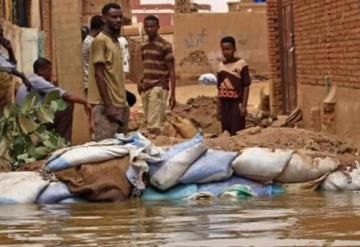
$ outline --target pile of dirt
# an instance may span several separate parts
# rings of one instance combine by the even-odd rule
[[[180,135],[175,134],[171,126],[176,120],[177,117],[190,120],[193,126],[204,133],[214,135],[219,135],[221,132],[221,125],[218,118],[217,107],[217,97],[212,97],[201,96],[189,99],[186,104],[178,104],[172,112],[167,117],[167,122],[166,120],[164,131],[161,135],[173,137],[184,137]],[[267,127],[273,124],[274,117],[272,117],[268,111],[260,108],[259,111],[255,113],[249,113],[246,119],[246,128],[257,127],[255,126]],[[138,113],[130,120],[129,127],[129,131],[143,130],[145,127],[143,113]]]
[[[272,128],[274,127],[265,128],[255,127],[239,132],[239,134],[235,136],[230,136],[229,134],[225,133],[219,136],[215,136],[205,135],[205,143],[209,148],[222,150],[239,152],[243,149],[249,147],[260,147],[276,149],[306,150],[315,157],[331,157],[340,161],[341,166],[352,166],[356,164],[356,161],[360,161],[359,153],[354,144],[345,139],[307,130],[295,128]],[[185,140],[181,138],[168,137],[164,136],[158,136],[152,139],[154,144],[160,146],[167,146],[176,144]]]
[[[352,143],[347,140],[325,134],[297,128],[273,128],[271,127],[263,129],[258,127],[245,130],[235,136],[231,136],[224,134],[215,138],[207,138],[206,143],[210,148],[232,151],[241,151],[241,149],[248,147],[263,147],[275,149],[275,148],[296,150],[301,149],[307,150],[312,152],[314,156],[321,157],[332,157],[337,159],[341,162],[341,166],[354,165],[356,160],[360,160],[357,148]]]
[[[220,124],[218,120],[217,111],[217,97],[210,97],[200,96],[195,98],[189,99],[186,104],[180,104],[174,109],[173,114],[190,120],[194,124],[195,128],[202,130],[205,133],[215,134],[219,134],[221,130]]]

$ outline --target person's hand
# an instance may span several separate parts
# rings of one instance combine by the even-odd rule
[[[5,49],[10,50],[12,49],[12,46],[10,41],[5,38],[1,38],[0,41],[0,43]]]
[[[241,103],[240,102],[239,107],[240,113],[242,117],[246,117],[247,115],[247,109],[246,105],[245,105]]]
[[[170,109],[174,109],[176,105],[176,98],[174,93],[172,93],[169,99],[169,101]]]

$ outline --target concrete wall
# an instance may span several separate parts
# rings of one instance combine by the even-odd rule
[[[82,20],[83,24],[89,24],[89,22],[92,16],[101,14],[102,7],[106,4],[110,2],[114,2],[120,4],[122,7],[124,15],[127,19],[131,20],[131,3],[130,5],[131,0],[115,0],[111,1],[107,0],[82,0]]]
[[[256,3],[249,1],[245,2],[241,1],[243,2],[228,2],[229,12],[266,12],[266,3]]]
[[[336,103],[334,112],[327,116],[323,109],[324,109],[323,101],[325,100],[327,94],[327,90],[325,86],[305,85],[300,85],[300,100],[301,108],[304,113],[304,124],[305,128],[312,129],[316,131],[321,131],[349,138],[353,140],[360,147],[360,103],[359,99],[360,93],[360,89],[354,89],[339,87],[336,90],[336,95],[335,99]],[[316,126],[314,119],[320,119],[320,126]],[[313,111],[314,107],[320,109],[319,115]]]
[[[267,36],[266,13],[247,13],[208,14],[176,14],[174,20],[174,38],[177,76],[181,77],[181,82],[195,79],[203,73],[214,72],[218,64],[222,59],[222,54],[220,48],[220,41],[222,37],[230,35],[235,37],[237,41],[238,55],[243,58],[248,62],[252,74],[268,75],[268,49]]]
[[[10,40],[18,63],[17,66],[18,70],[23,72],[26,74],[30,74],[34,72],[32,66],[34,62],[38,57],[38,51],[39,53],[38,44],[39,34],[37,29],[31,28],[22,28],[16,25],[12,24],[8,22],[4,22],[3,25],[4,29],[5,37]]]
[[[71,93],[79,96],[83,96],[83,84],[81,40],[80,30],[81,22],[81,6],[80,2],[71,0],[52,0],[52,35],[55,46],[54,53],[57,75],[60,87]],[[88,121],[82,106],[77,103],[74,111],[72,143],[76,144],[83,143],[90,140],[90,135]]]

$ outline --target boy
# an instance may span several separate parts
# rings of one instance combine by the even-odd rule
[[[147,126],[147,130],[153,134],[158,134],[161,130],[165,116],[167,100],[169,99],[169,105],[172,110],[176,105],[175,94],[175,83],[176,85],[174,58],[171,44],[161,37],[158,33],[160,26],[158,18],[152,15],[145,17],[144,24],[144,30],[148,37],[148,41],[142,46],[142,57],[144,64],[144,74],[142,79],[138,86],[138,90],[141,95],[142,99]],[[169,92],[170,89],[170,96],[168,98]]]
[[[33,63],[34,74],[29,76],[29,82],[31,83],[32,91],[37,92],[41,96],[41,100],[43,100],[46,94],[54,90],[58,91],[61,98],[68,103],[67,109],[63,110],[65,111],[56,112],[54,121],[53,126],[58,133],[67,140],[71,142],[72,130],[73,111],[75,103],[82,104],[89,118],[89,124],[90,122],[90,117],[91,107],[86,100],[81,97],[75,95],[67,92],[60,88],[55,86],[51,81],[52,67],[51,61],[40,57]],[[24,84],[19,89],[16,94],[16,103],[21,105],[25,102],[26,96],[30,93]]]
[[[242,59],[235,57],[236,47],[236,40],[232,37],[228,36],[223,38],[221,41],[221,47],[223,55],[225,59],[224,61],[220,63],[218,71],[218,86],[219,113],[221,119],[222,131],[228,131],[232,135],[236,135],[237,132],[245,128],[246,121],[245,120],[247,113],[247,106],[249,94],[249,88],[251,81],[249,73],[249,69],[246,62]]]

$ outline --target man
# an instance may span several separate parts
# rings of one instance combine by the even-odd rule
[[[2,115],[3,109],[7,104],[11,102],[13,98],[15,81],[12,75],[16,76],[22,79],[23,82],[30,90],[31,86],[24,74],[18,71],[16,68],[17,61],[15,57],[11,42],[4,37],[4,31],[2,25],[0,25],[0,46],[4,49],[0,53],[0,116]]]
[[[88,88],[88,84],[89,72],[88,73],[89,65],[90,53],[91,45],[95,37],[102,31],[104,23],[101,16],[100,15],[96,15],[91,18],[90,23],[90,29],[89,34],[88,34],[83,42],[82,48],[83,58],[84,84],[85,95],[87,95]]]
[[[121,7],[115,3],[109,3],[104,6],[102,10],[102,15],[104,22],[104,29],[94,40],[91,47],[91,51],[89,69],[89,85],[88,100],[93,105],[94,125],[94,140],[99,141],[108,138],[113,138],[115,133],[126,133],[127,129],[129,114],[129,108],[126,101],[125,80],[123,69],[122,51],[118,40],[121,31],[123,14]]]
[[[218,88],[219,110],[222,128],[223,131],[227,131],[232,135],[236,135],[236,132],[246,128],[246,123],[247,107],[251,81],[248,66],[246,61],[235,56],[236,50],[236,40],[232,37],[228,36],[223,38],[221,41],[221,47],[223,55],[225,59],[224,61],[220,63],[218,73]]]
[[[138,90],[141,95],[143,103],[146,122],[148,131],[154,134],[158,134],[161,130],[162,125],[165,117],[169,88],[170,92],[169,104],[172,110],[176,106],[175,91],[175,73],[174,58],[171,44],[158,35],[158,32],[160,27],[158,18],[152,15],[145,17],[144,24],[144,30],[148,37],[148,41],[142,46],[142,57],[144,64],[144,74],[142,79],[138,86]]]
[[[86,37],[89,33],[90,30],[88,26],[87,25],[83,25],[81,28],[81,33],[82,41],[84,41]]]
[[[38,58],[33,65],[34,74],[28,77],[31,84],[33,91],[38,92],[42,101],[45,96],[48,93],[55,90],[59,91],[59,94],[62,99],[68,103],[68,106],[66,110],[59,112],[55,114],[54,127],[57,132],[62,136],[69,141],[71,141],[72,129],[73,110],[74,108],[73,104],[78,103],[83,105],[85,110],[89,117],[90,122],[90,116],[91,106],[81,97],[66,92],[62,89],[55,86],[51,81],[52,70],[52,66],[50,61],[44,58]],[[26,97],[29,93],[25,85],[23,85],[18,89],[16,96],[16,103],[20,105],[24,103]]]
[[[86,96],[88,91],[89,70],[89,66],[90,52],[92,43],[95,38],[103,29],[104,23],[101,15],[96,15],[91,18],[90,24],[90,28],[91,28],[89,33],[86,37],[83,43],[82,48],[83,57],[84,83],[84,92]],[[119,37],[119,42],[122,49],[123,55],[123,67],[124,73],[129,73],[129,56],[128,45],[127,40],[123,37]],[[136,99],[135,95],[128,91],[126,91],[127,104],[131,107],[136,103]]]

